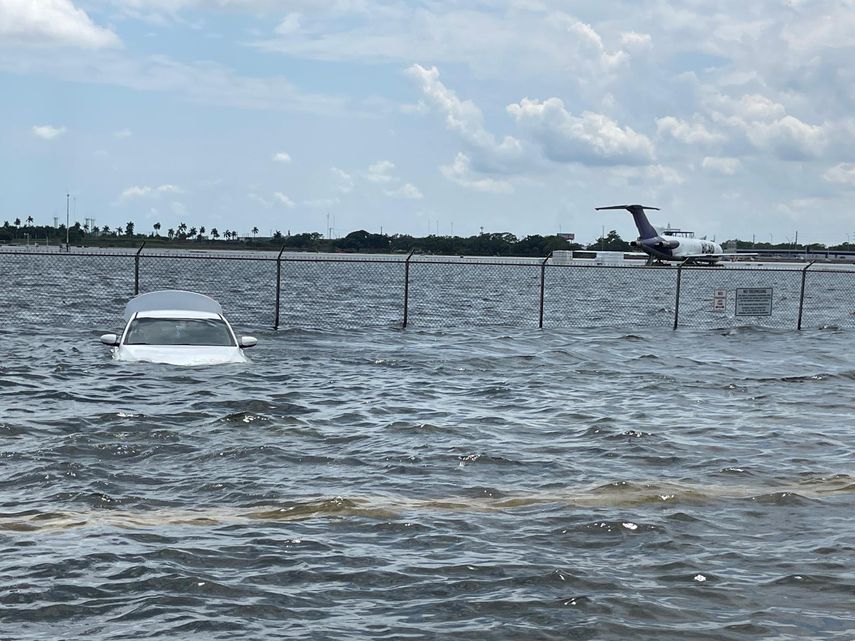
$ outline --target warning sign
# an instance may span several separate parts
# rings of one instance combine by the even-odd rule
[[[735,316],[772,316],[772,310],[773,288],[736,288]]]
[[[717,311],[724,312],[726,309],[726,305],[727,291],[723,289],[715,289],[713,296],[713,303],[712,310]]]

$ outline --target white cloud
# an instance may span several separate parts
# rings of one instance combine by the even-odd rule
[[[520,103],[508,105],[507,110],[521,126],[527,129],[542,148],[546,157],[555,162],[576,162],[595,165],[646,164],[654,159],[654,146],[648,138],[628,127],[621,127],[613,120],[604,115],[585,111],[578,117],[568,112],[560,98],[551,98],[542,102],[525,98]]]
[[[520,162],[524,156],[521,141],[508,135],[500,142],[484,127],[482,111],[470,100],[461,100],[439,80],[439,72],[436,67],[426,68],[419,65],[413,65],[406,72],[420,82],[422,91],[433,107],[445,116],[445,123],[447,128],[458,135],[469,148],[470,161],[483,171],[509,171],[512,166]]]
[[[55,127],[50,125],[41,125],[39,126],[33,126],[32,131],[34,135],[45,140],[52,140],[61,136],[66,133],[67,129],[63,126],[59,127]]]
[[[133,186],[124,190],[119,197],[120,200],[126,200],[134,198],[145,197],[151,195],[153,192],[153,188],[146,186],[142,187],[138,186]]]
[[[635,185],[642,185],[648,188],[652,186],[664,186],[672,188],[683,184],[685,181],[681,174],[673,168],[658,164],[644,166],[621,166],[617,167],[612,170],[615,175],[624,179],[628,184]]]
[[[706,126],[697,119],[691,123],[682,121],[672,116],[669,116],[657,119],[656,123],[657,127],[657,133],[661,134],[666,133],[678,141],[688,145],[711,145],[725,141],[726,137],[719,133],[714,133],[708,130]]]
[[[258,203],[264,207],[268,208],[272,206],[272,203],[268,201],[264,198],[255,192],[248,193],[248,198]]]
[[[573,70],[573,77],[597,78],[623,66],[629,59],[627,52],[610,50],[594,27],[564,12],[565,2],[480,2],[476,1],[413,3],[408,0],[349,0],[334,2],[287,2],[288,9],[301,11],[299,17],[288,16],[270,37],[261,37],[251,44],[257,48],[299,58],[340,62],[379,63],[412,63],[416,51],[420,59],[439,64],[468,65],[482,75],[501,76],[520,69],[548,75]],[[644,38],[641,34],[635,34],[634,44]]]
[[[292,208],[296,205],[289,197],[284,194],[280,192],[275,192],[274,197],[280,204],[288,208]]]
[[[855,163],[840,163],[828,169],[823,175],[823,179],[827,182],[855,188]]]
[[[683,177],[678,171],[671,167],[656,164],[644,167],[645,176],[645,180],[660,183],[667,186],[675,186],[683,184],[685,181]]]
[[[113,32],[94,24],[83,10],[76,8],[70,0],[0,0],[0,46],[24,47],[65,46],[93,49],[120,46],[120,40]]]
[[[75,52],[57,57],[54,52],[38,51],[23,52],[6,50],[0,47],[0,70],[23,75],[42,75],[67,81],[88,84],[94,83],[122,87],[138,91],[167,93],[200,103],[259,110],[307,112],[317,116],[345,113],[348,98],[305,93],[283,76],[242,76],[233,69],[212,61],[179,62],[163,55],[130,57],[123,53],[102,52],[95,56],[88,53]]]
[[[342,194],[352,192],[354,185],[354,180],[352,176],[346,172],[336,167],[332,167],[330,171],[333,177],[335,184],[335,190]]]
[[[741,162],[738,158],[728,157],[712,157],[708,156],[703,159],[701,166],[705,169],[717,173],[730,176],[734,175],[741,167]]]
[[[292,159],[290,155],[286,152],[282,151],[283,152],[277,152],[272,158],[273,162],[286,163],[291,163]]]
[[[787,160],[801,160],[820,156],[825,150],[829,142],[829,128],[828,124],[818,125],[811,125],[787,113],[785,106],[760,94],[746,94],[737,99],[721,94],[710,97],[709,103],[713,108],[712,119],[723,127],[728,127],[740,133],[757,150],[770,152],[780,159]]]
[[[327,198],[325,199],[312,199],[303,201],[302,204],[307,207],[324,209],[322,208],[329,208],[339,204],[341,201],[337,198]]]
[[[514,191],[513,185],[507,180],[499,180],[487,177],[477,175],[472,171],[469,157],[462,153],[458,153],[452,165],[444,166],[440,167],[441,173],[449,180],[461,186],[478,191],[493,193],[510,193]]]
[[[388,197],[407,199],[422,199],[423,195],[417,187],[410,183],[406,183],[393,190],[388,190],[384,192]]]
[[[129,129],[125,128],[114,132],[113,136],[116,138],[127,138],[132,136],[133,132]]]
[[[302,15],[298,13],[291,13],[275,28],[275,33],[282,36],[287,36],[298,33],[301,28],[301,23]]]
[[[780,158],[787,160],[801,160],[811,157],[819,157],[827,147],[828,139],[825,127],[807,124],[792,116],[788,115],[773,122],[767,123],[755,123],[754,127],[748,128],[747,133],[749,138],[757,147],[771,150]]]
[[[394,163],[387,160],[379,161],[369,166],[368,171],[365,177],[371,182],[378,183],[388,183],[394,180],[394,178],[390,173],[395,167]]]
[[[575,54],[574,58],[578,60],[585,60],[594,64],[598,71],[607,72],[614,70],[628,61],[628,55],[623,51],[608,52],[603,42],[602,38],[590,24],[584,23],[571,16],[564,14],[557,14],[552,18],[559,24],[563,24],[571,37],[565,44]]]
[[[650,47],[652,43],[652,39],[651,35],[634,32],[626,32],[621,34],[621,44],[629,49],[635,49],[637,50],[646,49]]]
[[[156,187],[146,186],[132,186],[127,188],[120,194],[119,199],[123,201],[138,198],[146,198],[151,197],[156,198],[163,194],[179,194],[184,192],[179,186],[169,184],[164,184]]]
[[[800,19],[784,25],[781,30],[781,38],[787,44],[787,48],[804,60],[822,50],[851,47],[852,34],[855,29],[855,15],[853,15],[851,4],[847,2],[823,2],[818,6],[813,3],[806,3],[806,11],[800,12]]]

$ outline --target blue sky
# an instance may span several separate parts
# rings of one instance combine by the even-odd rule
[[[65,193],[74,195],[72,217],[114,227],[134,220],[138,231],[187,225],[249,233],[326,231],[328,215],[336,235],[359,229],[392,233],[471,235],[483,230],[518,234],[573,232],[586,243],[612,227],[627,238],[636,235],[628,215],[595,213],[594,206],[638,202],[663,208],[653,219],[716,237],[784,241],[799,233],[799,241],[855,242],[855,218],[849,213],[855,188],[855,50],[855,6],[844,0],[671,1],[429,0],[0,0],[0,160],[0,221],[31,216],[40,224],[65,217]]]

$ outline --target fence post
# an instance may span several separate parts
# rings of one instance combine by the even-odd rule
[[[144,240],[142,244],[136,253],[135,258],[135,273],[134,296],[139,295],[139,275],[140,259],[140,255],[146,243]]]
[[[802,271],[801,287],[800,296],[798,319],[797,326],[797,330],[801,330],[802,328],[803,306],[804,302],[806,279],[806,273],[810,267],[815,263],[812,260]]]
[[[681,263],[677,269],[676,295],[675,302],[675,309],[673,329],[676,330],[678,326],[679,316],[679,310],[681,287],[681,282],[682,270],[684,263]]]
[[[545,278],[546,264],[552,256],[554,252],[550,252],[550,254],[542,261],[541,266],[540,291],[539,312],[539,329],[543,328],[544,311],[545,289]]]
[[[285,245],[283,245],[276,259],[276,284],[275,307],[274,330],[278,330],[280,319],[280,306],[281,284],[281,259],[285,249]]]
[[[403,313],[402,328],[406,328],[408,323],[408,308],[410,261],[415,250],[413,249],[407,257],[405,261],[405,277],[404,290]]]

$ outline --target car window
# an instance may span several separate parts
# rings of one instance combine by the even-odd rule
[[[173,319],[151,318],[136,318],[131,322],[124,343],[128,345],[184,345],[207,346],[236,346],[225,322],[220,319]]]

